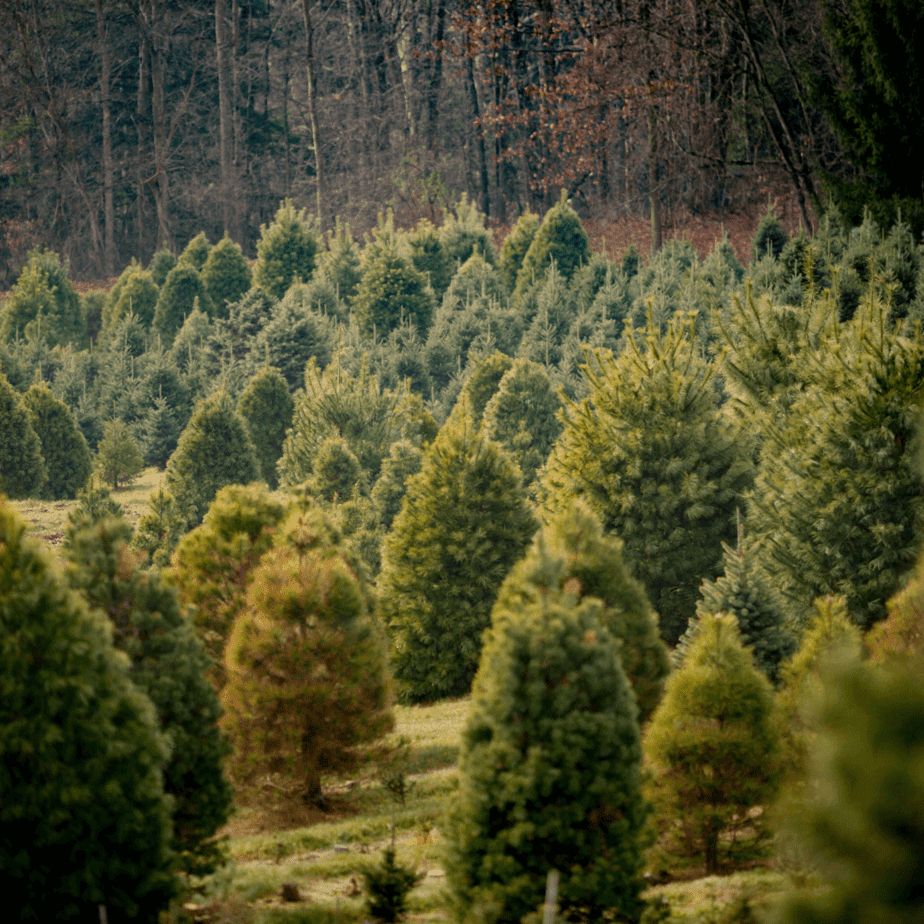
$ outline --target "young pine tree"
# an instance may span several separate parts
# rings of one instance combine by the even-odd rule
[[[177,260],[178,265],[189,267],[200,273],[205,266],[211,247],[209,240],[205,232],[199,232],[189,241]]]
[[[113,489],[129,484],[140,474],[144,465],[143,455],[137,441],[126,423],[122,420],[114,419],[103,424],[103,435],[98,447],[95,465],[100,478]]]
[[[742,644],[735,619],[727,615],[708,615],[701,617],[700,628],[681,668],[668,679],[664,696],[652,719],[645,736],[645,749],[653,773],[651,789],[663,842],[669,852],[700,857],[708,875],[719,871],[726,835],[760,828],[760,821],[750,811],[772,798],[779,771],[779,741],[772,719],[773,700],[770,686]]]
[[[54,396],[46,385],[38,384],[31,387],[22,399],[33,427],[40,442],[46,477],[42,490],[43,494],[52,499],[74,498],[79,490],[83,487],[92,470],[92,458],[85,439],[72,413],[65,403]]]
[[[10,384],[5,375],[0,372],[0,492],[12,498],[24,497],[38,492],[45,480],[45,465],[42,457],[40,440],[31,424],[29,415],[20,397]]]
[[[105,306],[103,314],[103,329],[108,330],[115,326],[119,321],[131,314],[146,328],[150,328],[153,322],[159,291],[150,272],[143,270],[137,263],[129,265],[114,287]]]
[[[474,425],[466,402],[448,420],[425,454],[421,471],[409,481],[403,504],[384,543],[382,572],[379,580],[381,613],[393,640],[392,664],[403,700],[415,702],[465,695],[475,674],[481,650],[481,641],[498,588],[512,564],[520,557],[535,529],[535,521],[526,504],[520,473],[501,447],[483,437]]]
[[[214,306],[216,317],[227,317],[229,305],[237,301],[250,289],[252,278],[250,267],[238,244],[226,237],[211,248],[201,272],[201,278],[205,288],[209,302]]]
[[[261,476],[272,489],[278,485],[277,463],[281,456],[286,433],[292,422],[294,406],[286,381],[277,369],[265,366],[255,374],[238,399],[237,411],[246,426],[257,454]]]
[[[502,244],[498,264],[498,270],[508,294],[512,294],[525,257],[539,228],[539,216],[527,210],[519,217]]]
[[[185,320],[197,307],[211,316],[213,310],[198,272],[190,266],[180,263],[168,275],[159,293],[153,319],[154,329],[159,335],[165,347],[171,345],[176,335],[183,326]]]
[[[228,747],[218,731],[219,706],[217,696],[206,678],[209,659],[182,613],[176,595],[155,572],[143,571],[137,554],[130,549],[131,527],[123,520],[106,518],[72,534],[68,549],[68,574],[71,584],[92,607],[106,613],[113,626],[113,644],[131,660],[131,679],[153,702],[160,728],[170,741],[170,757],[164,769],[164,791],[172,798],[173,848],[183,871],[199,875],[210,870],[219,854],[214,836],[231,812],[231,794],[221,767]]]
[[[46,554],[25,536],[25,528],[7,505],[0,501],[0,831],[0,888],[17,921],[99,920],[102,905],[110,919],[156,923],[176,888],[168,844],[170,839],[169,804],[163,793],[162,774],[168,751],[150,701],[130,680],[126,661],[112,647],[112,629],[103,615],[90,609],[66,584]]]
[[[319,238],[313,222],[304,211],[297,210],[291,201],[287,199],[281,203],[272,223],[261,226],[261,236],[257,246],[257,258],[254,270],[254,283],[277,300],[282,298],[294,281],[307,282],[312,275],[319,246]]]
[[[512,608],[500,601],[494,610],[475,684],[460,754],[458,791],[452,799],[445,830],[447,877],[459,921],[518,922],[541,909],[548,872],[556,869],[561,875],[558,905],[568,921],[638,921],[641,910],[643,824],[647,813],[641,790],[641,749],[635,702],[620,662],[619,645],[603,625],[599,600],[580,600],[568,590],[559,559],[542,559],[541,546],[536,571],[544,577],[537,588],[520,587],[511,597],[525,602]]]

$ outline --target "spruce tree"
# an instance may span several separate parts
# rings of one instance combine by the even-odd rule
[[[788,240],[788,236],[783,228],[774,210],[770,207],[759,223],[752,245],[752,259],[756,262],[765,257],[769,256],[775,259],[780,257]]]
[[[167,462],[174,451],[183,428],[183,422],[177,410],[171,406],[163,396],[156,396],[141,420],[141,431],[144,459],[145,463],[163,470]]]
[[[253,571],[263,554],[271,547],[273,536],[285,513],[284,505],[271,497],[263,485],[228,485],[218,491],[201,524],[184,536],[177,547],[173,557],[170,578],[184,603],[192,607],[194,626],[212,660],[211,674],[219,688],[223,683],[223,664],[225,644],[233,622],[243,609],[245,593]]]
[[[177,264],[194,269],[197,273],[201,273],[207,260],[211,247],[210,241],[203,230],[192,237],[178,257]]]
[[[131,264],[126,269],[114,287],[106,303],[103,314],[103,329],[108,330],[129,314],[133,315],[146,328],[150,328],[153,322],[159,291],[150,272],[143,270],[139,264]]]
[[[143,455],[137,441],[125,421],[114,419],[106,422],[103,426],[103,435],[98,447],[95,464],[96,469],[103,481],[113,489],[129,484],[140,474],[144,465]]]
[[[280,205],[271,224],[260,226],[261,236],[257,244],[257,258],[254,270],[254,283],[275,299],[281,299],[292,284],[297,281],[307,282],[312,275],[319,246],[318,236],[313,222],[304,211],[297,210],[291,201],[286,199]]]
[[[278,483],[276,465],[281,456],[286,433],[292,422],[294,406],[286,381],[276,368],[265,367],[254,375],[238,399],[237,411],[246,426],[256,452],[262,478],[273,489]]]
[[[505,239],[501,248],[498,265],[498,271],[508,294],[512,294],[525,257],[539,228],[539,219],[537,215],[529,210],[520,215]]]
[[[723,848],[728,835],[749,830],[752,836],[761,824],[750,811],[772,798],[779,771],[779,740],[772,720],[773,702],[769,682],[757,668],[742,642],[733,616],[703,615],[697,635],[681,668],[668,678],[665,693],[645,735],[645,748],[652,772],[651,789],[663,840],[669,851],[702,859],[708,876],[720,870]]]
[[[562,574],[545,574],[539,587],[520,586],[513,596],[526,602],[511,608],[500,601],[495,608],[474,687],[459,760],[459,788],[451,802],[445,831],[447,876],[458,920],[492,922],[529,920],[541,909],[549,870],[561,873],[558,904],[564,919],[571,921],[638,921],[641,910],[643,826],[647,812],[641,791],[641,747],[634,699],[620,663],[619,646],[601,621],[601,603],[560,590]],[[560,571],[561,560],[543,561],[540,551],[537,572]]]
[[[84,485],[92,470],[92,458],[85,439],[70,409],[43,384],[32,385],[22,400],[33,428],[40,441],[46,477],[41,490],[44,495],[53,499],[73,498]]]
[[[339,299],[349,301],[354,294],[360,278],[360,262],[359,251],[349,226],[337,219],[333,230],[328,232],[326,241],[327,247],[319,256],[315,278],[327,282],[333,289]]]
[[[658,633],[658,620],[640,583],[631,576],[622,558],[622,544],[618,538],[604,535],[598,519],[583,502],[577,502],[569,509],[555,516],[536,536],[527,554],[511,571],[499,590],[497,606],[514,611],[534,604],[537,597],[546,593],[566,590],[578,599],[593,598],[602,603],[598,618],[619,646],[621,663],[637,702],[640,723],[646,723],[660,700],[669,668],[667,651]],[[551,576],[556,583],[547,584]]]
[[[480,252],[475,251],[454,273],[442,300],[442,309],[444,313],[448,310],[460,312],[478,299],[490,299],[501,300],[505,294],[499,274]]]
[[[602,352],[594,356],[586,371],[589,397],[568,407],[563,432],[551,455],[543,481],[550,510],[566,508],[577,497],[585,498],[605,527],[624,541],[627,564],[642,583],[660,617],[663,637],[671,643],[676,642],[694,613],[699,584],[719,573],[723,542],[734,539],[734,512],[749,481],[749,466],[733,429],[721,413],[713,368],[702,359],[691,321],[677,317],[662,334],[652,325],[641,335],[630,335],[625,351],[617,358]]]
[[[114,650],[108,621],[71,592],[46,554],[25,535],[25,528],[6,503],[0,502],[0,831],[0,883],[6,904],[18,921],[98,921],[102,905],[110,919],[156,923],[176,889],[168,845],[170,837],[169,804],[163,793],[162,770],[168,756],[151,701],[131,683],[126,662]]]
[[[152,566],[160,568],[169,564],[170,556],[188,525],[173,496],[161,486],[149,496],[146,511],[139,520],[133,541],[133,546],[144,553]]]
[[[219,489],[227,484],[246,484],[259,478],[257,457],[247,430],[226,393],[219,392],[198,404],[180,438],[176,449],[167,464],[165,486],[175,499],[178,509],[190,527],[197,525],[202,519]]]
[[[406,238],[412,264],[423,275],[434,294],[437,304],[442,298],[452,277],[455,267],[449,258],[443,246],[438,230],[427,220],[423,218]]]
[[[45,481],[45,465],[42,457],[40,440],[31,424],[29,415],[20,397],[10,384],[5,375],[0,372],[0,492],[12,498],[24,497],[38,492]]]
[[[189,315],[196,307],[208,314],[212,314],[213,310],[198,272],[190,266],[179,263],[168,275],[159,293],[154,313],[154,328],[161,338],[165,346],[169,346]]]
[[[92,607],[106,613],[113,626],[113,644],[131,660],[131,680],[152,700],[161,729],[170,741],[170,757],[164,769],[164,791],[172,798],[173,850],[183,871],[198,875],[211,870],[220,854],[214,836],[227,819],[231,808],[231,792],[221,770],[227,747],[218,730],[219,706],[217,696],[207,680],[208,657],[182,613],[176,595],[156,573],[142,570],[137,554],[130,550],[131,528],[124,520],[105,518],[73,534],[68,549],[68,574],[71,584]]]
[[[367,608],[367,599],[357,575],[336,545],[317,545],[305,549],[286,544],[267,552],[253,574],[244,611],[234,622],[225,657],[227,683],[222,693],[226,728],[234,746],[233,765],[237,779],[244,780],[256,772],[276,772],[297,785],[305,801],[323,805],[322,774],[355,766],[364,746],[388,732],[393,726],[384,648]]]
[[[201,271],[201,276],[209,301],[214,307],[216,316],[222,317],[227,316],[229,305],[237,301],[250,289],[252,278],[250,267],[241,250],[240,246],[229,238],[225,237],[210,249],[207,259]]]
[[[392,666],[400,685],[399,696],[410,703],[467,694],[476,670],[481,649],[481,641],[498,588],[512,564],[520,557],[535,529],[535,521],[526,504],[519,471],[501,447],[483,437],[474,424],[466,403],[444,426],[425,454],[421,471],[410,480],[402,506],[385,541],[380,579],[381,612],[393,640]]]

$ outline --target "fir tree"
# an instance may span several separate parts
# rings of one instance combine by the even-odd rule
[[[598,353],[586,371],[589,397],[568,407],[563,432],[549,459],[544,484],[550,509],[563,509],[577,497],[584,497],[607,529],[625,541],[626,562],[644,586],[661,620],[661,630],[666,641],[676,642],[694,612],[697,591],[702,580],[714,577],[721,566],[722,542],[734,538],[734,511],[749,480],[749,468],[733,431],[720,412],[714,370],[703,361],[689,321],[676,318],[662,335],[651,325],[642,337],[630,336],[625,350],[618,358]]]
[[[322,774],[355,766],[363,746],[386,734],[393,726],[383,644],[375,629],[358,576],[335,545],[303,549],[288,544],[267,552],[253,576],[244,612],[235,621],[224,660],[228,680],[221,697],[226,714],[224,724],[234,744],[233,766],[239,780],[255,772],[276,772],[295,782],[307,802],[323,805]]]
[[[341,223],[338,219],[333,230],[327,234],[327,247],[319,257],[315,278],[327,282],[333,289],[338,298],[348,302],[353,296],[361,276],[359,252],[348,224]]]
[[[647,811],[641,793],[641,747],[634,699],[620,664],[619,647],[600,620],[601,603],[590,599],[579,602],[574,595],[560,589],[560,574],[544,578],[545,593],[523,586],[515,596],[529,602],[511,609],[502,602],[496,605],[475,683],[459,759],[459,790],[453,797],[446,827],[446,874],[459,920],[493,922],[526,920],[541,908],[548,871],[560,871],[559,908],[567,921],[638,921],[641,910],[643,825]],[[540,561],[537,572],[556,571],[561,560]]]
[[[411,260],[415,268],[423,275],[434,294],[437,303],[441,300],[449,284],[455,268],[444,249],[438,230],[428,220],[422,219],[407,237]]]
[[[0,887],[16,920],[73,921],[98,920],[101,905],[112,919],[155,923],[176,889],[168,846],[170,835],[169,808],[160,776],[168,754],[150,701],[130,682],[126,662],[114,651],[108,622],[69,590],[44,552],[25,536],[25,528],[8,506],[0,502],[0,830]]]
[[[117,419],[106,422],[103,426],[103,437],[99,444],[95,463],[96,469],[104,482],[114,489],[131,483],[143,469],[144,462],[141,450],[128,425],[123,421]]]
[[[662,834],[673,852],[702,857],[707,875],[717,873],[721,864],[721,850],[727,834],[760,827],[750,810],[772,797],[779,770],[779,744],[772,718],[773,701],[769,682],[756,668],[741,641],[734,618],[727,615],[705,615],[682,667],[668,679],[663,700],[653,716],[645,738],[645,748],[653,774],[651,788]]]
[[[216,316],[227,316],[229,305],[239,300],[250,288],[252,280],[251,270],[238,244],[226,237],[210,249],[207,259],[201,271],[201,278],[205,288],[209,302],[214,306]]]
[[[361,276],[353,301],[357,320],[363,332],[383,337],[405,321],[412,323],[423,336],[429,327],[434,307],[434,297],[425,277],[391,242],[373,249],[363,260]]]
[[[41,490],[44,495],[53,499],[73,498],[84,485],[92,470],[92,458],[85,439],[67,405],[54,396],[45,384],[32,386],[23,398],[23,403],[28,414],[32,427],[39,439],[46,477]]]
[[[180,438],[176,449],[167,464],[165,486],[175,499],[177,507],[189,526],[195,526],[201,521],[219,489],[227,484],[246,484],[259,478],[258,463],[251,439],[243,422],[226,394],[218,392],[198,405]]]
[[[755,234],[752,249],[753,258],[755,262],[768,255],[774,258],[780,257],[787,242],[788,237],[772,207],[771,206],[762,218]]]
[[[257,454],[261,476],[272,489],[278,485],[276,466],[281,456],[286,433],[292,422],[294,405],[285,380],[278,370],[271,367],[263,367],[250,381],[238,400],[237,411],[246,426]]]
[[[555,265],[550,265],[523,303],[524,313],[530,320],[519,344],[518,355],[548,367],[558,365],[562,357],[562,347],[568,332],[578,315],[578,309],[572,290]]]
[[[508,294],[512,294],[525,257],[539,228],[539,216],[529,211],[522,213],[506,237],[501,248],[498,265],[498,271]]]
[[[518,469],[499,445],[485,439],[474,425],[469,408],[465,405],[447,422],[425,454],[420,473],[411,479],[400,511],[385,542],[380,580],[381,612],[393,638],[392,664],[404,701],[428,701],[467,693],[480,657],[481,640],[498,589],[510,566],[520,557],[536,526],[525,500]]]
[[[25,497],[38,491],[45,481],[46,473],[41,451],[41,443],[30,421],[30,417],[21,399],[4,375],[0,372],[0,492],[12,498]]]
[[[64,551],[69,550],[77,534],[86,529],[94,526],[105,519],[124,519],[125,512],[122,506],[114,500],[109,489],[102,485],[94,478],[89,481],[77,495],[77,503],[69,510],[64,540]]]
[[[456,312],[462,311],[476,300],[491,299],[499,300],[505,295],[500,277],[494,268],[481,253],[476,251],[453,274],[442,301],[442,309],[444,313],[448,310]]]
[[[196,307],[210,315],[213,310],[198,272],[190,266],[179,263],[168,275],[159,293],[154,313],[154,327],[166,347],[171,344],[187,317]]]
[[[281,299],[292,284],[297,281],[307,282],[313,273],[316,255],[319,248],[318,236],[313,223],[306,212],[297,210],[291,201],[287,199],[281,203],[272,223],[260,226],[261,236],[257,246],[257,258],[254,270],[254,283],[275,299]]]
[[[153,567],[164,567],[169,563],[170,556],[187,526],[185,519],[172,495],[161,486],[148,497],[147,510],[139,520],[133,542],[133,546],[144,553]]]
[[[388,456],[383,460],[380,474],[371,491],[371,499],[377,520],[383,529],[389,530],[400,508],[405,495],[409,478],[420,470],[423,456],[422,450],[410,441],[403,439],[394,442],[390,447]]]
[[[220,851],[213,838],[231,811],[231,793],[221,770],[227,747],[218,730],[219,706],[216,694],[204,676],[210,662],[181,611],[175,592],[166,587],[156,573],[142,571],[138,557],[128,548],[132,530],[124,520],[104,519],[72,535],[68,550],[70,583],[90,605],[108,615],[113,627],[115,646],[129,656],[132,682],[153,702],[161,730],[170,741],[170,757],[164,769],[164,790],[172,799],[173,849],[184,872],[201,874],[212,869]]]
[[[145,463],[163,470],[175,449],[184,424],[177,410],[172,407],[163,396],[158,395],[153,401],[141,421],[141,431]]]
[[[148,265],[148,271],[151,275],[153,282],[159,287],[163,285],[169,272],[176,266],[177,260],[176,256],[168,249],[162,248],[154,253]]]
[[[508,355],[498,352],[494,352],[479,360],[467,374],[460,401],[468,401],[474,424],[480,427],[487,406],[496,393],[503,378],[512,367],[514,362]]]
[[[189,241],[177,260],[177,265],[188,267],[199,273],[203,270],[211,248],[208,238],[204,232],[199,232]]]
[[[342,436],[331,436],[322,441],[315,456],[312,475],[309,483],[312,494],[317,498],[328,503],[349,499],[360,482],[362,471],[358,460]]]
[[[155,310],[159,295],[159,291],[150,272],[144,270],[136,263],[126,268],[113,290],[106,304],[103,315],[103,329],[107,330],[131,313],[145,328],[150,328],[153,322]]]
[[[603,604],[597,617],[619,646],[621,662],[636,699],[640,723],[646,722],[659,702],[669,668],[666,648],[658,635],[658,620],[641,585],[631,576],[623,560],[620,539],[603,535],[599,521],[584,503],[578,502],[551,520],[536,536],[527,554],[511,571],[499,590],[497,606],[513,612],[534,604],[540,595],[565,590],[579,600],[594,598]]]

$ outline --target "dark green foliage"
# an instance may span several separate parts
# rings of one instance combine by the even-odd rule
[[[178,411],[162,396],[158,395],[143,416],[140,427],[144,459],[145,464],[154,466],[161,470],[165,468],[168,460],[174,451],[185,422]]]
[[[283,442],[292,421],[294,405],[285,380],[278,370],[271,367],[263,367],[250,381],[238,400],[237,411],[246,426],[257,455],[261,477],[272,488],[278,484],[276,465],[282,454]]]
[[[361,276],[359,251],[353,238],[349,225],[341,223],[338,218],[333,231],[327,233],[327,247],[319,257],[315,280],[326,282],[331,286],[337,298],[347,303],[353,296]]]
[[[170,742],[170,757],[164,769],[164,790],[172,799],[173,849],[184,872],[201,874],[211,870],[220,853],[213,836],[229,817],[232,794],[221,769],[228,748],[218,732],[219,704],[215,693],[205,676],[210,660],[181,612],[176,593],[164,585],[157,573],[142,570],[136,554],[128,548],[132,530],[124,520],[106,518],[72,534],[68,549],[70,585],[80,592],[90,605],[106,614],[112,623],[114,644],[130,658],[132,682],[154,703],[160,728]]]
[[[562,357],[562,349],[566,336],[579,313],[572,290],[554,264],[545,271],[544,277],[533,286],[528,297],[521,303],[530,321],[519,344],[518,355],[549,367],[557,365]]]
[[[159,294],[154,314],[154,328],[160,336],[165,346],[169,346],[189,315],[196,307],[208,314],[213,313],[198,271],[180,262],[168,275]]]
[[[259,478],[258,461],[245,425],[237,413],[229,397],[224,392],[219,392],[198,404],[180,438],[176,449],[167,464],[165,486],[174,498],[181,514],[190,527],[200,523],[219,488],[229,484],[246,484]]]
[[[829,889],[791,897],[775,920],[789,924],[884,922],[911,924],[924,919],[924,855],[920,849],[924,839],[924,686],[921,682],[921,660],[883,668],[848,661],[828,674],[820,707],[820,738],[810,761],[807,792],[795,809],[791,824],[799,833],[809,856],[815,860]]]
[[[380,473],[371,491],[371,499],[378,522],[385,530],[389,529],[400,508],[406,491],[408,479],[419,471],[422,463],[423,453],[415,444],[402,438],[391,445],[388,456],[383,460]]]
[[[780,768],[778,735],[772,720],[773,700],[770,686],[742,644],[735,619],[728,615],[704,615],[682,667],[668,678],[665,693],[646,733],[645,748],[652,772],[651,790],[657,811],[663,846],[668,852],[703,859],[707,875],[719,870],[728,835],[759,832],[760,819],[752,816],[751,809],[768,801],[773,795]]]
[[[124,519],[124,510],[120,504],[113,499],[109,490],[95,479],[91,479],[77,495],[77,502],[68,513],[68,523],[64,539],[64,550],[69,549],[78,533],[99,523],[105,519]]]
[[[216,316],[222,317],[227,315],[229,305],[237,301],[250,289],[252,278],[250,267],[237,243],[226,237],[211,248],[201,272],[201,278],[210,303],[214,306]]]
[[[199,273],[203,270],[211,248],[208,238],[204,232],[199,232],[189,241],[177,260],[177,265],[189,267]]]
[[[244,597],[253,569],[272,544],[273,536],[286,511],[283,504],[271,498],[264,485],[228,485],[218,491],[201,524],[186,535],[178,545],[172,562],[171,579],[183,602],[192,607],[195,628],[212,660],[212,674],[218,687],[222,685],[224,648],[232,623],[243,609]]]
[[[176,266],[177,260],[176,256],[168,249],[161,249],[154,253],[148,266],[148,270],[155,284],[159,287],[163,285],[170,271]]]
[[[535,604],[540,596],[550,591],[567,591],[579,599],[594,598],[603,605],[597,617],[619,646],[621,663],[635,696],[641,724],[646,722],[659,702],[669,669],[667,651],[658,633],[658,620],[640,583],[631,576],[623,560],[621,540],[603,534],[599,521],[584,503],[577,502],[568,510],[556,516],[537,534],[526,556],[511,571],[500,590],[497,605],[512,612]]]
[[[411,322],[423,336],[429,327],[434,307],[434,297],[425,277],[391,242],[384,242],[367,254],[363,262],[361,276],[353,301],[357,321],[365,333],[383,337],[402,323]]]
[[[393,638],[392,664],[404,701],[430,701],[444,697],[465,695],[469,688],[480,657],[481,639],[498,589],[510,566],[520,557],[535,528],[535,520],[526,505],[519,472],[500,446],[483,438],[464,402],[426,451],[421,471],[410,480],[402,506],[385,541],[380,586],[382,616]]]
[[[606,920],[637,921],[641,911],[643,824],[647,813],[641,792],[641,750],[634,698],[621,666],[618,645],[601,621],[601,603],[557,589],[564,583],[559,559],[544,559],[540,550],[536,568],[545,591],[522,586],[517,606],[496,605],[475,683],[459,761],[459,789],[452,799],[445,830],[447,877],[459,921],[518,922],[541,909],[548,871],[560,871],[559,907],[564,920],[590,922]]]
[[[474,424],[480,426],[487,405],[496,393],[502,379],[512,367],[514,361],[507,355],[499,352],[495,352],[480,360],[467,375],[463,389],[464,399],[468,401]]]
[[[85,483],[92,469],[92,458],[86,441],[79,429],[76,421],[68,406],[54,396],[45,384],[32,386],[22,399],[33,429],[40,441],[46,476],[40,492],[51,499],[73,498]]]
[[[561,405],[544,368],[528,360],[516,360],[500,381],[497,390],[485,408],[483,424],[487,436],[499,442],[519,464],[525,485],[531,484],[545,461],[562,427],[556,417]]]
[[[494,252],[492,235],[485,225],[485,216],[480,213],[475,203],[463,194],[453,210],[448,214],[440,231],[442,246],[451,270],[465,263],[473,253],[479,253],[489,262],[494,263]]]
[[[330,503],[349,499],[358,485],[362,472],[358,459],[342,436],[329,436],[321,442],[315,455],[312,475],[309,482],[312,494],[321,500]]]
[[[584,497],[605,526],[625,542],[626,560],[635,576],[642,582],[660,618],[662,635],[672,644],[679,638],[695,608],[696,595],[702,580],[714,577],[720,569],[723,542],[734,538],[734,512],[750,479],[750,469],[736,433],[721,414],[714,370],[703,361],[690,319],[676,318],[663,334],[650,326],[642,338],[632,335],[619,358],[599,352],[587,368],[588,398],[568,407],[564,430],[549,459],[544,484],[551,509],[565,509],[577,497]]]
[[[153,566],[162,567],[167,565],[173,550],[187,527],[186,520],[172,495],[160,487],[148,497],[148,511],[143,515],[138,523],[133,542],[134,547],[145,553]]]
[[[137,264],[131,264],[126,269],[111,292],[103,313],[103,327],[107,330],[131,313],[145,328],[150,328],[153,322],[159,291],[150,272],[144,270]]]
[[[160,777],[168,754],[150,701],[130,681],[126,662],[114,651],[109,623],[68,589],[47,555],[25,536],[25,528],[5,503],[0,502],[0,830],[0,887],[14,919],[25,921],[97,921],[103,903],[111,920],[155,923],[176,889],[168,846],[170,838],[169,808]]]
[[[257,258],[254,270],[254,283],[275,299],[282,299],[292,283],[298,281],[307,282],[313,273],[316,255],[319,248],[319,239],[313,222],[304,211],[297,210],[291,201],[287,199],[281,203],[271,224],[261,226],[261,236],[257,246]]]
[[[138,443],[127,424],[118,419],[107,421],[103,426],[103,435],[98,447],[95,465],[99,475],[105,483],[115,489],[131,483],[143,469],[144,462],[142,453]]]
[[[40,441],[30,421],[29,415],[20,397],[4,375],[0,374],[0,492],[12,498],[23,497],[38,492],[45,480],[45,470]]]
[[[508,294],[512,293],[515,287],[517,278],[526,255],[539,227],[539,216],[527,210],[518,218],[505,239],[501,248],[498,263],[498,271]]]
[[[514,299],[520,301],[532,285],[543,278],[549,266],[554,263],[565,280],[570,280],[574,274],[590,257],[588,238],[579,218],[567,198],[563,190],[559,202],[546,213],[525,255],[517,278]]]
[[[0,338],[26,337],[30,339],[44,339],[49,345],[69,343],[82,344],[86,337],[86,328],[79,297],[68,276],[67,266],[63,264],[57,254],[43,250],[32,250],[4,304],[4,309],[0,316]]]
[[[490,299],[499,301],[505,293],[498,273],[491,264],[487,262],[480,252],[475,252],[453,274],[442,302],[441,312],[445,313],[450,310],[454,312],[460,312],[476,301]]]
[[[887,602],[888,617],[879,623],[867,634],[865,641],[871,662],[886,663],[894,659],[906,659],[924,654],[924,562],[920,557],[915,571],[907,585]]]
[[[444,248],[438,231],[430,222],[425,219],[420,221],[407,238],[407,242],[414,267],[423,274],[438,303],[443,297],[456,266],[449,259]]]
[[[407,896],[425,875],[396,861],[394,846],[389,846],[384,849],[381,862],[376,865],[367,865],[361,872],[364,886],[367,894],[366,909],[374,921],[389,922],[397,922],[404,918],[407,907]]]
[[[779,258],[788,241],[788,237],[773,209],[771,207],[760,221],[752,245],[752,257],[755,262],[768,255],[774,258]]]
[[[714,581],[705,581],[700,589],[700,599],[697,604],[697,619],[691,620],[675,651],[675,661],[679,663],[698,630],[698,620],[708,614],[728,613],[736,618],[743,643],[750,649],[756,664],[774,683],[778,680],[781,663],[792,655],[795,649],[795,641],[785,625],[785,608],[771,584],[760,570],[752,544],[743,541],[737,548],[724,546],[723,574]]]

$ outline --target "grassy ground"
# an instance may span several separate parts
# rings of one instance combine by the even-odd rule
[[[62,543],[70,510],[74,507],[76,501],[47,501],[32,499],[12,501],[13,506],[27,522],[32,533],[51,547],[56,547]],[[145,469],[131,485],[112,492],[112,496],[124,509],[128,520],[134,526],[146,511],[148,498],[162,483],[165,473],[153,467]]]

